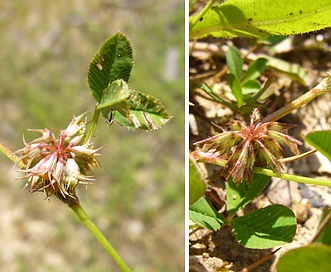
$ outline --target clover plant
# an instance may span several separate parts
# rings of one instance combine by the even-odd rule
[[[319,150],[331,161],[330,147],[331,137],[330,131],[313,131],[302,138],[314,148],[306,153],[300,155],[297,146],[302,143],[291,134],[291,129],[297,125],[278,122],[279,119],[308,103],[319,95],[331,91],[331,74],[327,75],[319,84],[303,95],[263,118],[259,112],[263,107],[267,97],[266,93],[274,77],[279,76],[279,72],[300,83],[304,83],[302,71],[291,64],[263,54],[252,54],[259,45],[271,41],[273,37],[281,41],[285,36],[319,30],[330,26],[331,4],[326,0],[312,2],[307,0],[290,2],[283,0],[278,1],[264,0],[253,1],[237,0],[222,1],[218,4],[212,0],[199,12],[189,16],[189,35],[192,40],[211,37],[216,38],[231,38],[240,37],[258,39],[253,49],[244,54],[233,46],[226,46],[224,56],[227,65],[213,79],[226,81],[226,87],[221,91],[214,86],[218,85],[211,80],[198,86],[211,100],[231,109],[235,113],[243,116],[250,115],[250,119],[246,122],[236,119],[231,119],[226,128],[215,125],[221,132],[193,143],[194,150],[190,152],[190,187],[189,194],[190,208],[189,217],[196,225],[216,231],[225,226],[230,226],[237,241],[245,247],[260,249],[269,248],[289,243],[293,240],[297,227],[295,215],[291,209],[279,204],[274,204],[240,216],[236,214],[257,197],[270,182],[270,177],[277,177],[292,181],[323,186],[331,186],[331,180],[306,177],[285,173],[283,163],[289,160],[299,159]],[[226,207],[224,212],[219,213],[204,195],[208,187],[198,166],[198,162],[220,166],[220,174],[225,180]],[[279,263],[279,271],[289,271],[287,265],[296,262],[299,266],[292,266],[307,272],[302,265],[304,259],[315,249],[322,255],[330,254],[329,244],[322,240],[325,246],[310,249],[304,248],[299,262],[292,257],[300,251],[294,252]],[[295,156],[286,159],[283,147],[287,147]],[[324,229],[331,217],[327,217],[321,224]],[[309,262],[316,263],[316,258],[312,255]],[[230,90],[233,95],[226,95],[226,90]],[[261,79],[263,73],[270,77]],[[269,71],[277,71],[277,76]],[[191,50],[195,50],[193,41]],[[216,52],[220,55],[224,52]],[[244,66],[245,61],[249,64]]]
[[[87,185],[95,182],[92,173],[95,168],[100,166],[97,157],[101,155],[103,147],[94,148],[93,142],[100,115],[105,119],[104,124],[116,123],[129,129],[151,131],[161,128],[171,118],[160,101],[152,96],[130,88],[128,83],[133,65],[133,52],[130,42],[124,34],[116,33],[105,42],[92,60],[88,69],[87,80],[92,96],[97,101],[93,113],[92,119],[88,121],[89,111],[73,117],[67,128],[56,133],[46,128],[42,129],[29,129],[42,135],[28,143],[24,139],[24,147],[14,152],[4,145],[0,143],[0,150],[19,167],[18,172],[22,174],[20,179],[25,180],[29,193],[40,192],[45,194],[46,200],[55,196],[71,208],[113,259],[122,271],[131,271],[127,265],[105,237],[91,220],[83,209],[76,193],[76,186],[81,185]]]

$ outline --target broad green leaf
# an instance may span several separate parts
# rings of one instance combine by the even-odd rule
[[[197,167],[196,163],[194,159],[190,157],[189,164],[189,201],[190,205],[192,204],[205,194],[206,190],[206,186],[203,180],[202,179]]]
[[[129,41],[126,36],[121,33],[117,33],[108,39],[102,46],[98,52],[94,57],[91,62],[89,66],[87,78],[88,83],[94,97],[97,102],[100,102],[104,91],[109,84],[116,80],[122,79],[126,82],[128,81],[130,76],[133,64],[133,53],[131,45]]]
[[[242,74],[242,69],[243,61],[240,53],[239,50],[234,47],[229,47],[229,48],[226,53],[226,60],[228,68],[231,74],[232,74],[238,78],[236,79],[240,79]]]
[[[130,107],[129,102],[129,98],[131,94],[131,92],[127,84],[122,80],[116,80],[111,83],[105,90],[102,95],[101,100],[97,108],[102,110],[103,115],[106,119],[110,118],[108,116],[109,112],[116,111],[120,112],[122,115],[127,117],[129,115]]]
[[[256,248],[263,249],[278,246],[292,241],[296,230],[296,220],[293,211],[286,206],[275,204],[276,205],[271,205],[248,214],[234,219],[231,223],[232,228],[236,238],[239,243],[248,248]]]
[[[322,243],[326,245],[331,246],[331,220],[330,220],[323,229],[315,241],[315,243]],[[331,213],[331,209],[327,207],[325,207],[321,218],[319,226],[320,225],[326,217]]]
[[[236,98],[238,106],[240,107],[242,104],[243,100],[243,96],[241,86],[239,81],[237,77],[232,74],[228,74],[228,83],[230,88],[232,92]]]
[[[254,80],[262,75],[262,74],[265,70],[267,66],[268,60],[264,58],[258,58],[250,64],[243,76],[241,81],[244,82],[248,81],[249,80]]]
[[[282,256],[280,258],[277,264],[277,272],[290,272],[294,271],[307,272],[314,272],[331,271],[331,264],[330,260],[331,254],[331,247],[324,245],[310,244],[312,245],[305,246],[298,248],[293,249],[287,252]]]
[[[331,160],[331,132],[330,130],[326,130],[324,131],[316,131],[308,134],[304,139],[304,140],[325,156],[327,157],[330,162]]]
[[[171,117],[169,116],[164,107],[159,100],[153,97],[131,89],[131,93],[129,99],[129,103],[130,111],[128,116],[125,116],[119,112],[116,112],[114,116],[114,120],[120,124],[130,129],[140,129],[148,131],[158,129],[166,124]]]
[[[249,203],[257,196],[258,196],[269,182],[270,181],[270,177],[258,174],[254,174],[251,182],[244,181],[237,186],[232,180],[232,178],[229,179],[226,184],[227,211],[231,215],[235,214],[238,210],[243,208]]]
[[[322,29],[330,26],[331,3],[330,0],[320,0],[316,1],[306,0],[295,1],[281,0],[257,0],[253,1],[241,0],[227,0],[222,4],[212,7],[202,18],[197,24],[190,29],[190,38],[193,39],[205,37],[211,35],[217,37],[229,38],[240,37],[250,37],[261,38],[273,35],[289,35],[305,33]],[[190,24],[192,27],[192,22],[197,15],[190,16]]]
[[[189,216],[191,220],[200,226],[207,228],[213,231],[215,231],[219,229],[224,225],[226,221],[224,217],[220,214],[217,211],[204,197],[201,197],[193,204],[189,206]]]

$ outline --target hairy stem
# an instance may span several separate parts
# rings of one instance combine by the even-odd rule
[[[9,148],[4,145],[0,143],[0,151],[7,157],[12,161],[17,164],[20,169],[24,168],[24,164],[21,160],[20,162],[19,159]]]
[[[282,173],[284,174],[275,173],[271,170],[257,167],[254,168],[254,173],[256,173],[266,175],[272,177],[282,178],[291,181],[293,181],[306,184],[311,184],[315,185],[326,186],[331,187],[331,180],[327,180],[312,178],[306,177],[290,174]]]
[[[100,108],[99,110],[96,106],[94,112],[92,122],[92,124],[91,124],[87,134],[85,138],[84,143],[85,144],[90,141],[94,134],[96,130],[99,119],[100,113]]]
[[[281,173],[283,174],[276,173],[271,170],[258,167],[255,167],[253,171],[255,173],[256,173],[272,177],[282,178],[291,181],[299,182],[300,183],[311,184],[331,187],[331,180],[327,180],[305,177],[291,174]],[[195,160],[216,165],[223,167],[227,164],[227,160],[218,158],[213,154],[211,154],[199,151],[194,151],[190,153]]]
[[[129,268],[117,252],[111,245],[109,242],[98,228],[88,216],[84,210],[79,203],[76,202],[75,204],[69,206],[76,214],[82,222],[89,230],[92,234],[97,240],[104,248],[113,259],[121,270],[124,272],[129,272],[130,270]]]
[[[283,117],[302,106],[308,103],[312,100],[318,96],[327,92],[331,90],[331,76],[330,74],[325,78],[315,87],[306,93],[295,100],[276,111],[267,116],[260,121],[261,123],[270,122],[276,121]]]

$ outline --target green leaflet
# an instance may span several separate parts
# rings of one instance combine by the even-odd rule
[[[234,47],[229,47],[229,48],[226,53],[226,60],[230,73],[237,77],[238,80],[241,79],[242,73],[243,60],[241,56],[240,51]]]
[[[226,220],[223,215],[219,214],[217,210],[204,198],[206,197],[201,197],[193,204],[189,206],[189,216],[191,220],[200,226],[207,228],[213,231],[215,231],[221,228],[226,222]]]
[[[325,130],[323,131],[315,131],[308,134],[304,139],[304,140],[329,159],[330,162],[331,160],[331,144],[330,146],[331,138],[331,131],[329,130]]]
[[[89,66],[87,78],[88,83],[94,97],[97,102],[100,102],[104,91],[109,84],[116,80],[121,79],[128,83],[131,72],[133,64],[133,53],[131,45],[129,41],[126,36],[121,33],[117,33],[111,37],[103,44],[98,52],[94,57],[91,62]]]
[[[134,90],[130,90],[130,97],[128,98],[129,106],[129,114],[125,115],[119,111],[114,113],[114,120],[121,125],[133,130],[138,129],[142,129],[148,131],[152,130],[156,130],[165,125],[171,118],[160,101],[152,96]]]
[[[292,210],[285,206],[278,204],[274,204],[234,219],[231,223],[232,228],[236,238],[239,243],[248,248],[257,248],[261,249],[274,247],[291,242],[295,234],[296,228],[296,219]]]
[[[217,37],[229,38],[240,37],[250,37],[261,38],[273,35],[287,35],[300,34],[318,30],[331,26],[330,15],[331,17],[331,2],[328,0],[321,0],[317,1],[305,0],[290,1],[286,0],[257,0],[253,1],[241,0],[229,0],[224,3],[213,7],[193,26],[192,23],[196,15],[190,17],[190,39],[201,38],[210,35]]]
[[[232,178],[228,179],[226,185],[227,208],[229,215],[234,215],[238,210],[243,208],[255,198],[259,195],[269,182],[270,181],[270,177],[258,174],[254,174],[251,182],[244,181],[237,186],[232,180]]]
[[[309,245],[293,249],[285,253],[279,260],[277,264],[277,271],[279,272],[298,271],[302,272],[323,271],[331,271],[331,264],[330,260],[331,252],[331,248],[325,245],[319,244],[311,244]]]
[[[321,243],[330,246],[331,244],[331,223],[329,220],[323,229],[314,242],[315,243]],[[326,217],[330,215],[331,211],[331,209],[328,207],[324,207],[322,216],[321,217],[319,225],[320,227],[322,223],[326,218]]]
[[[206,193],[206,185],[201,177],[200,173],[197,168],[199,167],[193,157],[190,157],[189,164],[189,200],[190,206]]]
[[[108,115],[110,111],[117,111],[121,113],[123,115],[127,117],[130,111],[129,100],[131,93],[131,92],[127,84],[122,80],[116,80],[111,83],[105,90],[101,99],[100,103],[97,107],[97,108],[102,110],[102,114],[107,120],[109,117]]]

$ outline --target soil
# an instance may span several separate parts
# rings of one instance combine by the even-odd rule
[[[190,151],[196,150],[193,143],[220,132],[213,123],[225,128],[228,121],[243,117],[222,105],[207,98],[206,94],[199,88],[203,82],[212,86],[218,85],[221,93],[226,84],[226,73],[221,73],[226,66],[225,53],[229,46],[235,46],[244,54],[253,48],[255,41],[244,39],[238,39],[230,40],[213,38],[190,42]],[[301,84],[281,73],[267,70],[260,79],[262,83],[272,76],[276,78],[269,88],[273,94],[259,106],[262,115],[266,116],[303,94],[318,84],[326,75],[331,66],[331,30],[287,38],[273,48],[273,54],[268,45],[260,46],[254,50],[252,54],[267,54],[290,63],[299,65],[306,74],[304,78],[306,84]],[[245,271],[276,271],[276,264],[279,257],[291,248],[295,248],[309,243],[316,232],[323,208],[331,206],[330,187],[308,185],[272,178],[270,184],[259,197],[252,202],[242,213],[246,213],[268,205],[278,203],[290,207],[295,213],[298,225],[294,241],[281,247],[273,256],[253,270]],[[190,271],[194,272],[207,271],[241,271],[280,247],[263,250],[245,248],[235,241],[234,236],[230,228],[223,228],[215,232],[200,228],[193,228],[190,232]],[[303,142],[302,136],[312,131],[331,129],[331,93],[326,93],[280,120],[282,122],[298,124],[297,128],[291,130],[291,134]],[[309,157],[285,164],[286,172],[310,177],[331,178],[331,164],[323,155],[316,153]],[[225,210],[221,203],[226,203],[224,188],[225,181],[221,178],[213,178],[221,169],[210,165],[202,165],[205,169],[205,175],[208,179],[207,197],[211,194],[218,197],[219,206],[214,205],[221,212]],[[312,149],[305,143],[299,148],[301,153]],[[246,66],[251,61],[248,56],[245,61]]]

